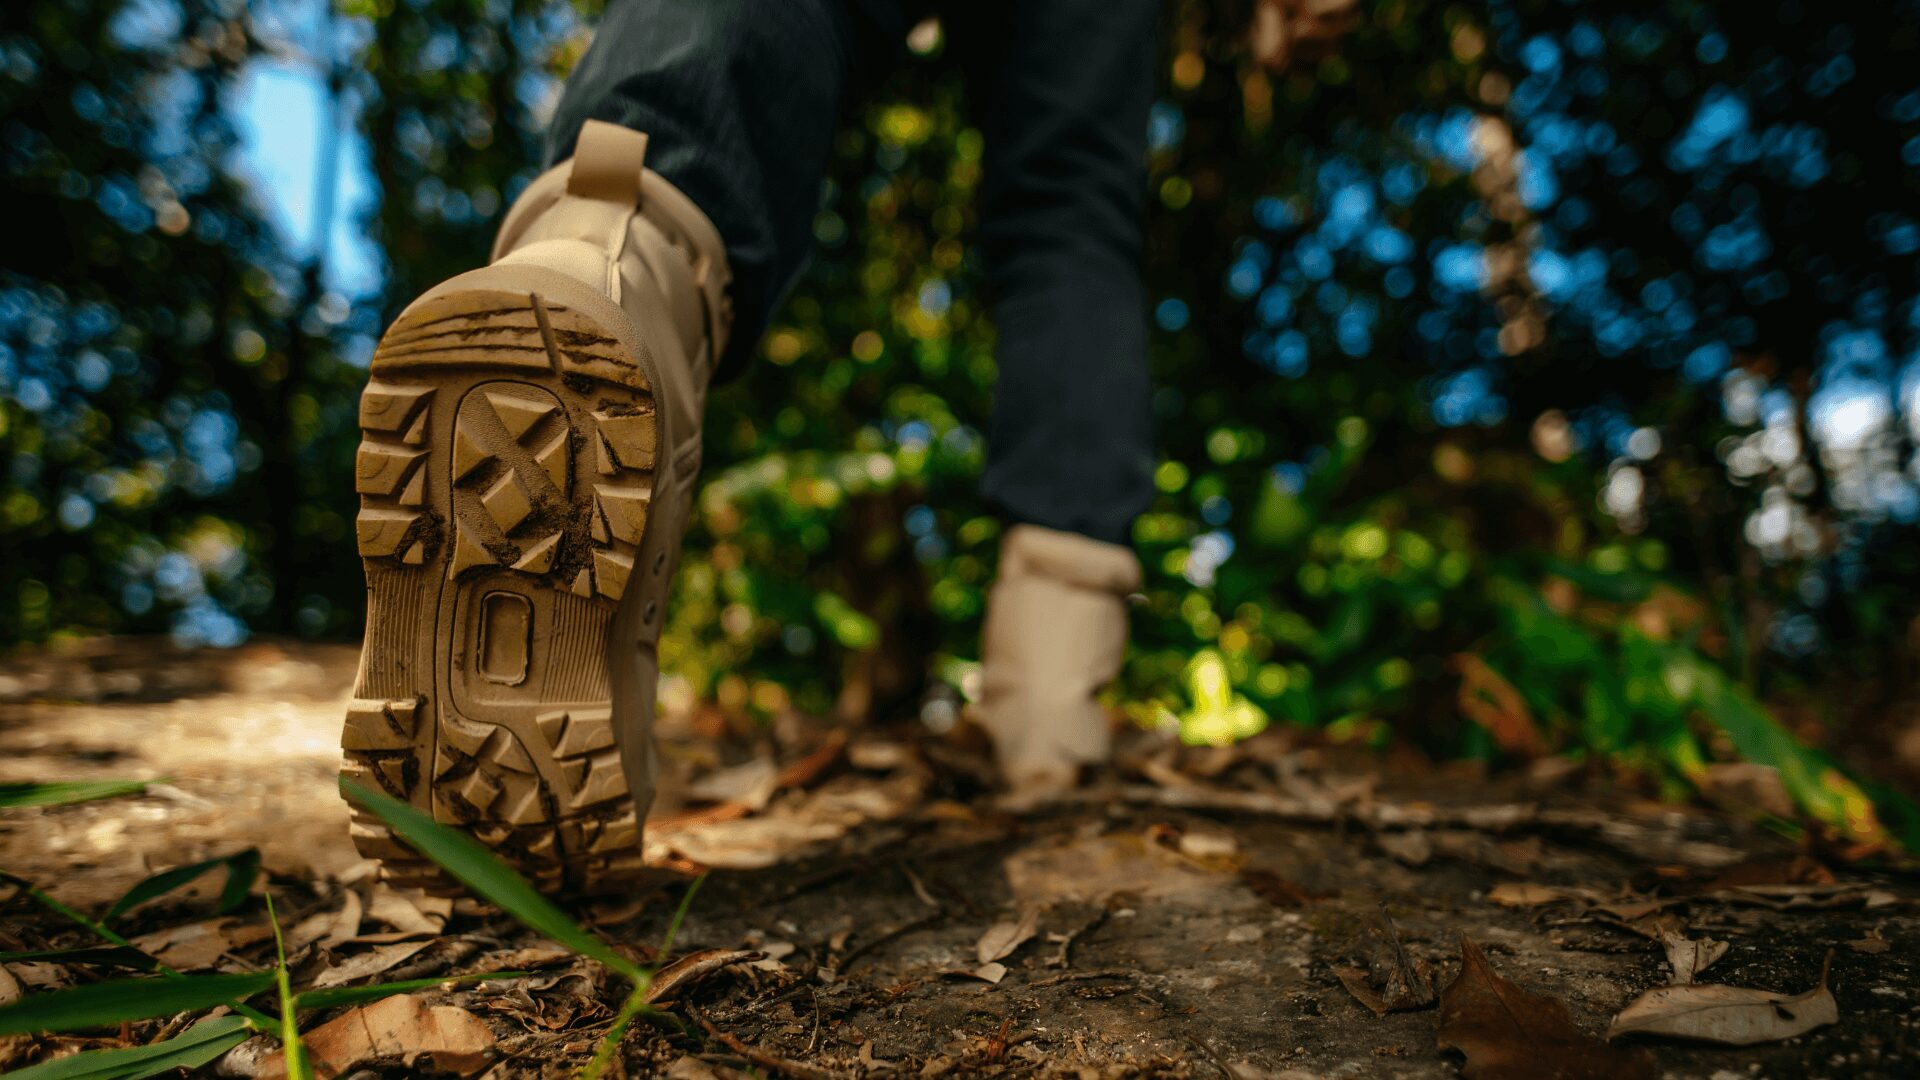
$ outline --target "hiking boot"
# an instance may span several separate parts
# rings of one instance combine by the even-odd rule
[[[727,265],[717,230],[689,199],[643,166],[646,136],[611,124],[588,122],[572,159],[544,173],[507,213],[489,265],[446,281],[413,301],[388,329],[375,352],[359,412],[357,544],[368,582],[368,618],[358,678],[342,736],[344,777],[407,802],[471,833],[546,891],[605,891],[639,872],[641,827],[655,787],[651,731],[658,673],[656,646],[699,466],[701,413],[709,375],[730,326]],[[354,809],[352,832],[361,854],[381,860],[388,880],[444,888],[450,883],[370,814]]]
[[[1141,567],[1130,549],[1072,533],[1023,524],[1010,528],[1003,539],[997,580],[990,590],[984,626],[981,694],[976,716],[993,741],[1002,777],[1016,796],[1042,795],[1074,786],[1083,767],[1105,762],[1111,754],[1112,726],[1096,696],[1120,671],[1127,640],[1126,596],[1141,587]]]

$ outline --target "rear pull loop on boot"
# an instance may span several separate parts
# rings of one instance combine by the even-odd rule
[[[1141,587],[1141,567],[1130,549],[1072,533],[1023,524],[1011,528],[1003,539],[998,577],[990,592],[983,634],[982,688],[977,717],[992,738],[1003,777],[1016,794],[1033,794],[1072,786],[1082,766],[1105,762],[1111,751],[1111,728],[1097,695],[1120,671],[1127,639],[1126,596]]]
[[[639,209],[647,140],[646,134],[600,121],[590,121],[583,127],[567,177],[567,195],[611,206],[617,213],[608,234],[606,290],[616,304],[623,302],[620,263],[625,251],[633,220]]]
[[[566,187],[567,193],[572,196],[635,207],[639,204],[648,138],[645,133],[600,121],[588,121],[582,128]]]

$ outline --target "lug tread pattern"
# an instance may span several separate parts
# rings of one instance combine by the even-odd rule
[[[631,582],[648,517],[657,452],[657,413],[639,365],[614,338],[577,311],[525,294],[475,288],[416,303],[388,332],[376,352],[360,415],[363,438],[354,475],[362,505],[355,533],[370,574],[407,575],[427,597],[398,614],[433,619],[432,591],[445,589],[439,608],[452,610],[455,590],[472,590],[488,574],[526,575],[557,591],[590,600],[569,619],[610,619]],[[344,777],[427,810],[492,847],[543,890],[614,888],[642,871],[639,817],[630,796],[609,707],[564,704],[542,707],[514,726],[469,718],[421,693],[410,699],[356,696],[343,731]],[[387,880],[446,893],[458,886],[357,806],[350,831],[362,855],[379,860]],[[596,658],[590,670],[569,656],[574,672],[562,702],[604,679]],[[430,624],[385,628],[378,640],[397,654],[406,633],[432,632]],[[379,612],[370,605],[368,647],[373,649]],[[426,688],[420,671],[399,686]]]

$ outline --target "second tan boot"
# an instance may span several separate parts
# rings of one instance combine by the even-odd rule
[[[992,738],[1002,777],[1016,796],[1033,796],[1073,786],[1083,767],[1104,762],[1111,752],[1111,725],[1096,696],[1119,673],[1127,642],[1126,596],[1141,587],[1141,568],[1130,549],[1072,533],[1028,525],[1016,525],[1003,538],[998,576],[990,591],[982,636],[982,683],[977,718]]]
[[[507,214],[490,265],[443,282],[409,305],[380,340],[360,405],[357,540],[368,583],[368,619],[358,679],[343,732],[344,776],[464,828],[547,890],[604,891],[640,871],[640,831],[655,783],[651,731],[657,680],[656,646],[699,466],[701,413],[708,380],[729,328],[726,258],[717,231],[693,203],[645,166],[645,135],[590,121],[572,158],[539,177]],[[445,887],[435,868],[358,810],[352,832],[362,854],[382,860],[389,880]]]

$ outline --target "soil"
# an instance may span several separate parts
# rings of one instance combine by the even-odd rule
[[[1408,768],[1295,736],[1268,737],[1233,751],[1191,751],[1145,735],[1129,745],[1113,782],[1065,802],[1018,808],[990,795],[975,748],[922,732],[835,733],[797,717],[747,732],[694,712],[662,722],[668,778],[647,847],[661,879],[626,895],[569,903],[575,915],[632,957],[650,965],[704,950],[754,950],[662,1003],[667,1019],[630,1030],[609,1075],[1371,1077],[1461,1076],[1462,1055],[1438,1048],[1435,1007],[1374,1014],[1342,982],[1337,969],[1372,966],[1376,977],[1426,965],[1439,991],[1459,972],[1463,936],[1520,989],[1564,1002],[1575,1026],[1596,1036],[1636,994],[1671,981],[1658,936],[1663,928],[1730,944],[1698,981],[1800,994],[1827,978],[1840,1020],[1803,1036],[1746,1047],[1639,1038],[1665,1078],[1907,1077],[1920,1070],[1920,890],[1903,874],[1844,865],[1714,810],[1637,802],[1568,764],[1490,779],[1467,770]],[[624,984],[469,898],[444,912],[420,897],[398,915],[346,838],[346,813],[334,790],[339,726],[356,655],[350,648],[262,644],[227,653],[181,653],[146,641],[16,657],[0,671],[0,782],[132,777],[158,780],[144,794],[62,807],[0,811],[0,866],[93,915],[150,872],[257,846],[283,924],[316,926],[351,910],[356,923],[327,940],[299,942],[291,958],[296,986],[403,941],[421,946],[369,978],[432,978],[491,968],[535,969],[533,976],[423,991],[424,1003],[464,1008],[486,1024],[493,1046],[457,1071],[498,1076],[574,1076],[593,1052],[625,993]],[[128,937],[209,923],[230,943],[199,960],[207,969],[248,970],[272,957],[260,896],[211,924],[218,876],[134,910],[121,928]],[[0,1067],[17,1067],[70,1049],[143,1044],[185,1026],[182,1018],[85,1037],[26,1036],[0,1041]],[[0,903],[0,951],[79,946],[88,936],[15,894]],[[117,975],[80,964],[8,963],[27,993]],[[422,1075],[435,1059],[376,1056],[350,1064],[354,1077]],[[259,1036],[208,1068],[224,1075],[260,1075],[270,1042]],[[666,956],[658,950],[694,872],[709,869]],[[989,936],[1016,945],[993,969]],[[333,1015],[318,1011],[302,1023],[312,1033]]]

